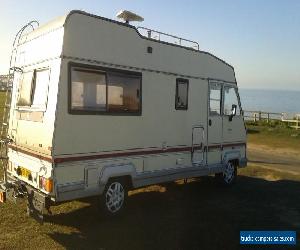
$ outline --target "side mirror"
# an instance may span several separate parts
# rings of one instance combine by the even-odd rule
[[[237,105],[233,104],[232,105],[231,113],[229,117],[229,121],[232,121],[233,116],[237,115],[236,114],[237,109]]]

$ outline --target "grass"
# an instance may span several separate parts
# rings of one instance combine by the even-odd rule
[[[5,91],[0,91],[0,105],[1,107],[4,106],[5,101],[5,97],[6,93]]]
[[[104,218],[98,208],[98,202],[97,198],[66,203],[52,208],[53,215],[48,217],[43,225],[26,215],[26,205],[23,201],[18,205],[8,202],[0,205],[0,249],[166,249],[258,249],[252,246],[246,247],[239,246],[239,230],[300,230],[300,175],[292,174],[264,168],[258,164],[250,163],[248,168],[240,169],[237,183],[233,187],[225,188],[216,184],[213,177],[205,177],[197,179],[192,179],[186,184],[181,181],[169,184],[152,186],[130,192],[126,209],[122,215],[116,218]],[[248,137],[250,142],[271,146],[299,148],[299,136],[290,136],[297,131],[276,125],[272,127],[261,124],[247,124],[249,131]],[[297,249],[294,247],[276,246],[276,249]],[[260,246],[259,249],[274,249]],[[298,246],[300,240],[298,232]]]
[[[264,122],[247,122],[246,125],[248,132],[248,142],[272,147],[273,148],[282,148],[295,150],[300,152],[300,130],[296,130],[292,128],[287,127],[285,123],[278,121],[273,121],[269,124],[263,121]]]

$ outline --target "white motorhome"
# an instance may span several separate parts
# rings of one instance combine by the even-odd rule
[[[143,30],[127,23],[112,20],[80,11],[71,11],[70,13],[21,36],[17,42],[14,69],[14,78],[7,134],[8,140],[2,140],[2,144],[7,145],[8,157],[5,173],[6,178],[2,183],[1,200],[25,194],[28,198],[29,213],[40,215],[53,204],[91,196],[99,196],[105,211],[112,214],[118,213],[123,207],[128,190],[148,185],[214,174],[225,184],[229,185],[233,183],[237,174],[237,168],[247,166],[246,149],[246,132],[234,69],[230,64],[207,52],[200,51],[196,44],[188,40],[152,30],[146,29],[147,33],[143,36]],[[169,39],[176,39],[178,44],[161,40],[163,35]]]

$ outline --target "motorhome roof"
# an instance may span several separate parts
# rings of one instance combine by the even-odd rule
[[[39,27],[33,31],[27,34],[23,35],[21,42],[25,42],[29,41],[46,33],[48,33],[59,28],[64,26],[67,22],[70,16],[74,14],[79,14],[100,19],[106,21],[118,24],[133,29],[138,33],[141,38],[150,40],[155,42],[162,43],[168,45],[184,48],[185,49],[194,51],[200,53],[204,53],[209,55],[224,63],[233,69],[233,66],[216,56],[211,53],[190,47],[179,44],[172,43],[155,39],[142,35],[136,27],[130,24],[111,19],[82,11],[80,10],[73,10],[63,16],[58,17],[51,21]],[[190,40],[185,40],[188,41]],[[192,42],[194,41],[189,41]]]
[[[24,34],[22,37],[22,41],[26,42],[42,35],[46,33],[48,33],[61,27],[64,26],[65,23],[67,18],[71,12],[67,14],[56,18],[40,26],[33,31],[29,33]]]

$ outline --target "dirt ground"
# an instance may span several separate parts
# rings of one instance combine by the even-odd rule
[[[277,148],[272,148],[268,146],[257,144],[251,143],[247,143],[247,156],[250,163],[254,163],[259,164],[260,167],[264,167],[271,170],[275,170],[293,174],[300,174],[300,152],[297,150]]]

